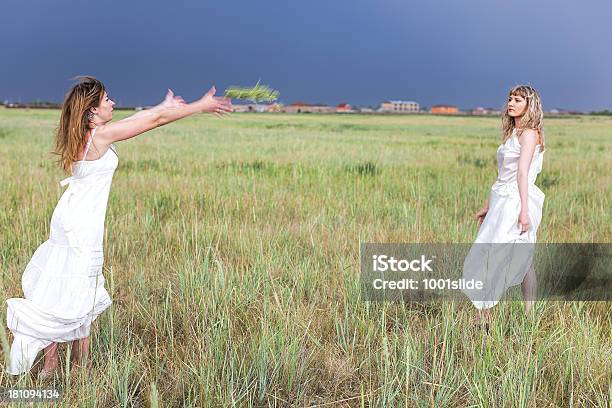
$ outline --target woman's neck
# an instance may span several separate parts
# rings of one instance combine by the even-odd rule
[[[110,122],[110,120],[105,122],[103,121],[99,122],[89,121],[88,125],[90,129],[92,129],[100,126],[105,125],[109,122]]]
[[[514,125],[515,129],[520,130],[522,128],[521,125],[521,120],[522,116],[519,116],[514,118]]]

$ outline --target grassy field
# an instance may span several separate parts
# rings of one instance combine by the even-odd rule
[[[610,406],[612,386],[611,306],[604,302],[539,302],[535,315],[525,318],[521,303],[503,302],[494,309],[494,328],[489,336],[471,327],[473,308],[469,302],[435,303],[418,306],[364,302],[359,291],[359,242],[472,242],[478,229],[472,215],[481,207],[496,176],[495,150],[499,144],[499,119],[467,117],[234,114],[222,120],[207,116],[192,117],[118,144],[120,163],[114,177],[106,220],[104,276],[114,304],[95,322],[92,331],[93,371],[87,375],[73,371],[62,377],[63,406],[326,406],[495,407]],[[0,109],[0,224],[1,298],[22,297],[20,277],[35,248],[48,237],[50,216],[63,190],[58,183],[64,176],[52,160],[52,136],[59,117],[58,111]],[[582,117],[545,119],[547,148],[543,171],[536,182],[547,195],[538,236],[540,242],[610,242],[612,224],[609,209],[612,117]],[[0,387],[35,384],[29,375],[19,380],[1,373]],[[6,341],[13,341],[5,327]],[[6,306],[0,309],[4,323]]]

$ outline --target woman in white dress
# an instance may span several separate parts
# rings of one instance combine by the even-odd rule
[[[530,86],[520,85],[510,90],[502,118],[503,133],[502,142],[497,151],[498,177],[491,189],[489,197],[480,211],[476,215],[479,227],[477,237],[464,262],[463,279],[472,279],[483,282],[484,287],[480,290],[463,290],[477,309],[476,323],[483,323],[487,329],[491,320],[491,309],[501,298],[509,286],[521,284],[526,314],[530,311],[534,302],[536,290],[536,276],[532,261],[537,231],[541,220],[544,194],[534,183],[542,168],[544,147],[543,114],[540,97],[537,91]]]
[[[88,356],[88,339],[91,324],[112,302],[104,286],[104,278],[102,274],[104,223],[108,198],[113,175],[119,161],[114,144],[196,113],[209,112],[220,117],[233,109],[228,98],[215,97],[214,86],[198,100],[188,104],[169,90],[164,101],[153,108],[139,112],[127,118],[111,123],[114,103],[108,96],[103,84],[94,77],[83,76],[66,95],[55,140],[55,152],[63,169],[72,175],[59,183],[69,186],[62,195],[52,215],[49,239],[37,248],[22,276],[23,298],[7,299],[7,326],[14,335],[7,374],[16,375],[29,372],[39,352],[44,349],[44,367],[39,373],[40,378],[50,378],[58,368],[57,343],[72,341],[74,364],[90,367],[91,362]]]

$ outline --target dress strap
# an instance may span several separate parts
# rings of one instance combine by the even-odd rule
[[[91,133],[91,135],[86,145],[85,153],[84,154],[81,161],[84,161],[86,157],[92,141],[97,128],[98,127],[94,127]],[[70,176],[60,181],[60,184],[62,187],[70,183],[74,180],[74,176]]]
[[[85,153],[84,154],[81,161],[85,160],[86,157],[92,141],[94,136],[97,129],[97,127],[94,127],[92,131],[91,135],[86,145]]]

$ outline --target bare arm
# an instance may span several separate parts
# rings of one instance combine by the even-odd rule
[[[197,113],[201,113],[205,112],[212,113],[220,117],[225,113],[232,111],[230,99],[213,96],[216,91],[214,85],[203,97],[191,103],[173,107],[161,106],[131,116],[128,120],[124,120],[99,126],[96,135],[96,139],[103,144],[110,145],[111,143],[132,138],[145,132]]]
[[[165,108],[171,108],[178,107],[182,106],[186,104],[182,97],[178,96],[175,96],[172,90],[169,88],[164,100],[159,104],[151,108],[144,110],[138,112],[128,117],[121,120],[122,121],[128,121],[145,116],[153,114],[159,112]]]
[[[530,226],[528,207],[528,175],[530,166],[537,143],[538,135],[536,131],[531,129],[525,129],[521,136],[522,140],[520,142],[521,146],[518,164],[517,180],[520,200],[521,204],[521,209],[518,221],[523,232],[527,231]]]
[[[483,208],[476,213],[475,217],[478,222],[478,226],[480,226],[484,220],[485,217],[488,212],[489,206],[489,202],[488,197],[483,207]]]

